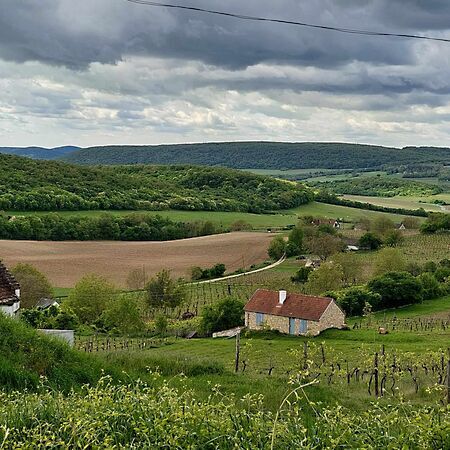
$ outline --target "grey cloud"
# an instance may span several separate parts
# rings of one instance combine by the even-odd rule
[[[325,67],[334,67],[354,60],[387,64],[411,64],[414,60],[413,44],[409,41],[378,38],[358,37],[295,27],[242,21],[234,19],[182,11],[158,9],[129,3],[124,0],[79,0],[75,2],[71,0],[4,0],[0,20],[0,57],[20,62],[32,60],[79,69],[84,69],[93,62],[114,64],[130,55],[138,55],[196,60],[228,68],[240,68],[266,61]],[[321,23],[357,27],[368,26],[378,29],[385,29],[378,3],[391,4],[374,0],[356,8],[355,2],[344,3],[327,0],[311,2],[291,0],[247,0],[245,4],[237,0],[231,0],[225,4],[216,0],[192,0],[191,4],[249,14],[259,14],[289,19],[295,18]],[[430,9],[422,21],[420,13],[412,14],[416,20],[412,24],[419,32],[443,21],[442,15]],[[398,14],[398,23],[404,20],[405,14]]]

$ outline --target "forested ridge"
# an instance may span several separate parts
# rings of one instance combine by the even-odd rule
[[[311,191],[299,184],[287,182],[230,169],[206,167],[182,166],[144,166],[140,165],[107,167],[103,166],[89,167],[51,161],[40,161],[6,155],[0,155],[0,210],[38,211],[79,210],[163,210],[171,209],[190,210],[260,212],[291,208],[312,201],[313,195]]]
[[[316,182],[308,183],[313,186],[328,190],[336,194],[344,194],[363,195],[381,197],[408,196],[429,196],[441,193],[443,189],[436,185],[404,179],[373,176],[373,177],[349,178],[344,180],[340,180]]]
[[[375,169],[387,166],[407,165],[414,163],[450,163],[450,148],[412,147],[399,148],[343,143],[317,143],[245,142],[225,142],[223,143],[213,143],[143,146],[116,146],[94,147],[78,150],[68,155],[65,160],[85,164],[188,164],[218,166],[245,169],[301,169],[316,168],[339,169],[357,169],[370,168]]]

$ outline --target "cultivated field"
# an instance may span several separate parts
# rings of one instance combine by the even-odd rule
[[[144,267],[150,276],[165,268],[171,269],[174,276],[187,277],[192,266],[208,267],[218,263],[225,263],[229,272],[267,260],[267,248],[273,235],[265,233],[238,232],[176,241],[160,242],[70,242],[0,241],[0,259],[10,266],[23,262],[32,264],[38,269],[47,275],[53,285],[60,287],[72,287],[84,274],[95,273],[104,276],[119,286],[124,287],[127,275],[133,269]]]

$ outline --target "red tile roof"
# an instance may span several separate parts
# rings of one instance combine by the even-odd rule
[[[246,312],[255,312],[278,316],[298,318],[306,320],[319,321],[325,311],[334,300],[330,298],[304,295],[305,294],[288,293],[285,302],[281,305],[279,302],[279,292],[266,290],[262,289],[258,289],[253,295],[244,308]]]
[[[20,287],[17,282],[4,265],[0,261],[0,305],[11,305],[19,301],[19,300],[14,291]]]

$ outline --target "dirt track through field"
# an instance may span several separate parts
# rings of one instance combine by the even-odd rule
[[[116,242],[106,241],[84,242],[12,241],[0,240],[0,259],[10,266],[20,263],[30,263],[46,274],[55,287],[72,287],[84,274],[93,273],[103,275],[118,286],[125,287],[127,274],[133,269],[144,267],[150,277],[164,268],[171,269],[174,276],[188,277],[192,266],[208,267],[218,263],[224,263],[229,271],[267,260],[267,248],[273,236],[266,233],[256,233],[238,232],[176,241],[158,242]]]

